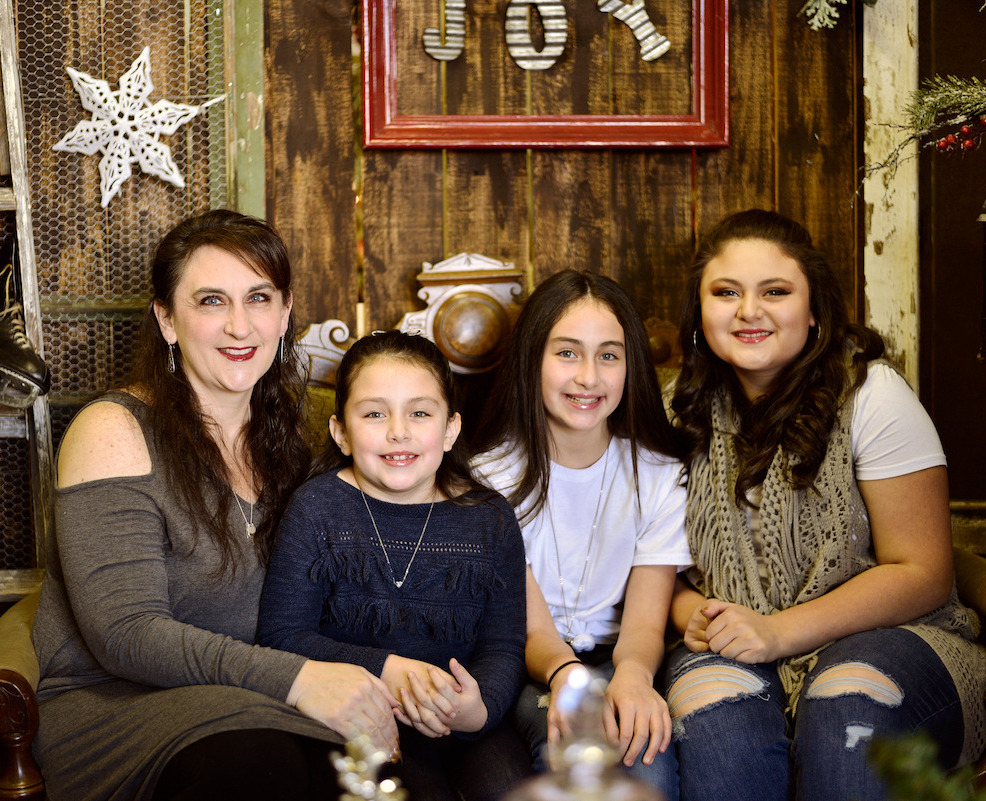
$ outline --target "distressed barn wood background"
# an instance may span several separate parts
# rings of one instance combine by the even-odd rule
[[[773,208],[803,221],[830,255],[858,315],[860,311],[860,214],[856,196],[859,161],[859,38],[852,3],[835,30],[813,33],[797,13],[803,0],[733,0],[729,14],[731,144],[721,149],[666,149],[360,150],[352,55],[356,11],[351,0],[269,0],[267,11],[267,212],[287,239],[299,277],[295,308],[302,324],[335,316],[355,327],[357,300],[365,300],[368,329],[394,326],[404,313],[420,308],[415,277],[422,267],[466,250],[512,262],[527,273],[528,289],[550,273],[569,266],[597,271],[619,280],[634,294],[645,317],[676,320],[679,288],[697,236],[725,214],[750,206]],[[437,63],[426,57],[433,72],[402,83],[399,99],[411,109],[443,109],[472,114],[571,113],[609,85],[632,86],[626,71],[637,69],[639,47],[624,25],[609,23],[593,2],[565,2],[570,22],[568,47],[551,74],[532,76],[537,87],[524,104],[526,75],[507,54],[503,31],[504,0],[476,0],[466,5],[467,75],[440,83]],[[438,0],[407,0],[420,14],[407,13],[397,54],[420,48],[420,34],[438,19]],[[627,92],[619,102],[642,113],[679,113],[689,98]],[[682,30],[683,0],[653,0],[647,6],[660,32]],[[679,87],[688,59],[669,53],[664,66]]]

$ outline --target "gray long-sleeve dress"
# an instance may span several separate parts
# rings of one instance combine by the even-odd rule
[[[34,749],[46,781],[49,801],[126,801],[150,797],[158,774],[171,756],[200,738],[226,730],[272,728],[335,742],[342,737],[283,703],[305,658],[253,645],[264,572],[247,537],[235,503],[231,511],[230,530],[244,532],[243,556],[235,575],[214,578],[220,554],[204,536],[193,547],[191,519],[168,489],[145,420],[146,406],[128,393],[112,392],[103,397],[130,410],[143,428],[152,464],[150,475],[93,481],[57,491],[55,543],[49,543],[48,569],[32,634],[40,664],[40,725]]]

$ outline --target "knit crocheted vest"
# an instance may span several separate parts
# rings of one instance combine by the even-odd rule
[[[702,595],[744,605],[761,614],[770,614],[818,597],[876,564],[866,508],[856,483],[851,438],[852,396],[842,404],[825,456],[811,490],[793,490],[789,471],[797,458],[778,448],[765,476],[759,513],[762,553],[756,555],[748,510],[735,504],[735,486],[739,468],[735,442],[737,418],[729,402],[721,392],[712,403],[712,435],[707,455],[694,460],[688,478],[686,528],[695,566],[688,571],[688,578]],[[964,708],[982,703],[985,659],[982,649],[971,642],[978,630],[976,615],[959,603],[954,586],[947,604],[904,626],[921,636],[938,653],[955,680]],[[793,716],[806,674],[816,661],[819,650],[779,661],[778,670],[788,698],[788,710]],[[982,714],[972,708],[966,710],[966,752],[979,753],[986,735]]]

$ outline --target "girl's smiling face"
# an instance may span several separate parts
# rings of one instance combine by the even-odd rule
[[[706,264],[700,287],[702,330],[709,347],[715,355],[732,366],[747,397],[752,400],[772,390],[778,377],[804,349],[811,328],[816,322],[811,310],[809,284],[797,261],[789,257],[774,243],[759,239],[743,239],[728,242],[719,254]]]
[[[436,499],[435,475],[446,452],[451,449],[459,434],[461,423],[458,413],[451,415],[437,379],[429,369],[412,361],[385,357],[375,359],[362,366],[353,378],[344,411],[344,424],[333,415],[329,423],[331,435],[343,454],[353,458],[352,469],[357,486],[374,498],[394,503],[425,503]]]
[[[549,333],[542,360],[541,374],[542,396],[550,432],[555,440],[577,434],[608,435],[608,418],[621,402],[627,374],[625,337],[621,324],[608,306],[590,298],[576,301],[562,314]]]

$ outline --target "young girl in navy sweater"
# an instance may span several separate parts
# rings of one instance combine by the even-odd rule
[[[281,522],[262,597],[258,635],[260,643],[321,660],[355,663],[383,679],[400,705],[393,711],[401,725],[401,758],[396,771],[413,799],[495,799],[527,773],[524,746],[503,717],[514,701],[524,678],[525,608],[525,550],[513,509],[500,495],[482,487],[471,476],[465,456],[457,446],[461,417],[452,411],[453,383],[449,365],[436,346],[424,337],[391,331],[363,337],[344,355],[337,374],[336,414],[330,420],[331,443],[307,482],[295,493]]]

